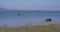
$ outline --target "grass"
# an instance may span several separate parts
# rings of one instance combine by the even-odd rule
[[[56,24],[51,24],[53,25],[46,25],[48,26],[43,25],[39,25],[31,26],[20,27],[16,27],[6,28],[2,28],[1,27],[0,32],[60,32],[60,25]]]

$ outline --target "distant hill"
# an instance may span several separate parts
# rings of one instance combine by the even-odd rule
[[[21,10],[14,9],[10,9],[0,8],[0,11],[19,11]]]
[[[0,8],[0,13],[6,13],[4,12],[8,13],[11,12],[12,13],[19,12],[21,10],[14,9],[10,9]]]

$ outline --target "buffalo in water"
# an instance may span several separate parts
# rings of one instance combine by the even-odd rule
[[[52,20],[53,19],[50,18],[46,19],[46,22],[52,22]]]

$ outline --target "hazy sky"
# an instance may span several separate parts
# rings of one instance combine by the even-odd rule
[[[25,10],[60,10],[60,0],[0,0],[0,7],[2,7],[10,9],[14,9]]]

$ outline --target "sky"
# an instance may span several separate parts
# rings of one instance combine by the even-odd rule
[[[2,7],[8,9],[13,9],[26,10],[47,10],[51,11],[60,10],[60,0],[0,0],[0,7]]]

